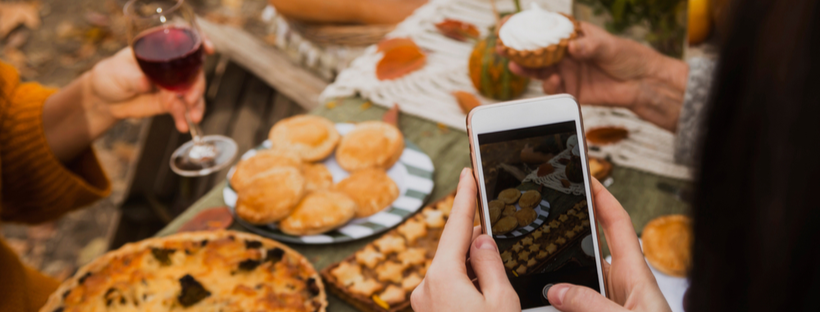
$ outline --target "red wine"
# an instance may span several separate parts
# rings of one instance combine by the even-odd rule
[[[155,84],[172,91],[182,91],[188,89],[195,81],[201,69],[203,61],[203,49],[199,35],[189,28],[173,27],[150,29],[134,40],[133,49],[137,60],[142,70]]]

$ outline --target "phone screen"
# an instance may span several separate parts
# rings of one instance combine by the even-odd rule
[[[595,226],[592,222],[587,202],[585,177],[582,167],[584,160],[581,156],[575,120],[560,123],[488,133],[478,134],[479,148],[487,206],[489,210],[489,226],[496,241],[508,276],[520,299],[523,310],[549,305],[545,287],[558,283],[569,283],[586,286],[600,292],[591,227]]]

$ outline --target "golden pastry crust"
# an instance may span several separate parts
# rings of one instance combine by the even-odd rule
[[[691,261],[691,244],[693,240],[693,235],[691,227],[691,221],[687,216],[681,215],[670,215],[657,218],[649,222],[644,228],[642,234],[643,250],[648,262],[655,268],[664,273],[672,276],[685,277],[686,273]]]
[[[250,181],[242,191],[238,193],[238,198],[236,206],[236,214],[243,219],[253,224],[266,224],[281,220],[290,214],[302,198],[304,191],[304,179],[298,169],[291,167],[277,167],[260,174]]]
[[[305,164],[303,167],[303,174],[305,178],[305,192],[308,193],[324,190],[331,188],[333,184],[333,176],[326,166],[320,163],[316,163],[314,164]]]
[[[370,216],[386,208],[396,200],[399,195],[399,189],[395,182],[381,169],[367,169],[355,172],[337,184],[334,189],[342,192],[346,194],[357,203],[358,208],[356,214],[356,218],[361,218]]]
[[[560,61],[566,53],[567,48],[570,41],[578,37],[580,32],[580,23],[571,16],[561,13],[571,21],[575,26],[575,30],[569,37],[561,39],[558,43],[534,50],[525,50],[521,51],[505,46],[500,38],[497,41],[497,45],[503,50],[510,60],[524,67],[531,68],[542,68],[550,66]]]
[[[230,178],[231,187],[238,192],[244,189],[247,183],[262,173],[277,167],[293,167],[302,170],[302,160],[296,153],[286,150],[260,150],[250,158],[240,161],[236,166],[233,174]]]
[[[419,238],[423,237],[427,235],[427,229],[425,223],[423,222],[411,219],[406,222],[398,227],[397,231],[404,236],[408,243],[408,244],[412,244]]]
[[[377,291],[381,290],[384,286],[376,280],[368,278],[367,278],[356,281],[356,282],[347,289],[352,293],[357,294],[369,297],[370,296]]]
[[[349,262],[343,262],[337,267],[330,271],[330,272],[337,280],[341,284],[346,286],[351,285],[359,280],[363,279],[362,274],[361,267],[357,265],[348,263]]]
[[[406,250],[405,240],[400,236],[392,234],[387,234],[381,238],[374,241],[373,243],[380,251],[386,255],[388,255],[394,252],[400,252]]]
[[[402,302],[406,300],[406,294],[405,290],[401,287],[394,285],[389,285],[379,296],[383,301],[389,304],[394,304]]]
[[[534,210],[530,208],[522,208],[522,209],[516,212],[515,217],[517,219],[519,227],[523,227],[530,224],[531,223],[537,218],[537,212]]]
[[[309,194],[300,202],[292,212],[279,223],[279,227],[284,233],[297,236],[306,235],[313,235],[323,233],[339,227],[352,219],[356,211],[356,203],[346,195],[340,192],[330,191],[321,191]]]
[[[521,192],[517,189],[513,188],[509,188],[504,190],[500,192],[498,196],[498,200],[500,200],[504,202],[508,205],[514,205],[518,200],[521,196]]]
[[[371,245],[367,245],[364,249],[359,251],[355,255],[356,262],[366,267],[373,269],[376,265],[385,260],[385,255],[378,251]]]
[[[522,194],[519,200],[519,206],[522,208],[529,208],[533,209],[540,204],[542,197],[540,193],[536,190],[529,190]]]
[[[501,218],[505,217],[514,216],[516,212],[516,207],[513,205],[506,205],[504,209],[501,214]]]
[[[350,172],[371,168],[379,168],[387,170],[395,164],[400,157],[404,149],[404,139],[402,133],[393,125],[380,121],[368,121],[357,124],[355,128],[348,133],[342,138],[336,153],[336,160],[342,168]]]
[[[505,234],[516,229],[518,226],[518,221],[515,217],[511,216],[507,216],[500,219],[496,224],[492,226],[492,230],[494,235],[498,235]]]
[[[384,282],[389,282],[400,283],[402,278],[402,271],[404,270],[404,266],[400,263],[393,261],[387,261],[380,265],[375,268],[378,280]]]
[[[409,292],[414,290],[421,282],[424,279],[417,273],[413,272],[403,279],[401,285],[404,290]]]
[[[334,123],[323,117],[311,115],[298,115],[281,120],[270,129],[269,138],[274,148],[291,150],[295,152],[303,159],[310,162],[322,160],[331,154],[339,141],[340,137]]]
[[[429,228],[443,228],[445,224],[444,212],[430,207],[427,207],[423,209],[422,213],[424,217],[424,221]]]
[[[506,207],[506,205],[503,201],[499,200],[493,200],[488,203],[488,207],[490,216],[490,223],[493,224],[501,217],[502,213]]]
[[[325,311],[327,304],[323,282],[312,266],[304,257],[282,244],[253,234],[230,231],[211,231],[207,232],[188,232],[160,238],[154,238],[126,245],[104,255],[78,270],[76,274],[61,284],[39,311],[177,311],[188,305],[190,311],[212,311],[222,309],[228,311],[286,310],[291,311]],[[186,289],[202,288],[208,294],[190,297],[181,295]],[[278,298],[278,303],[267,298]],[[170,294],[152,296],[147,294]]]

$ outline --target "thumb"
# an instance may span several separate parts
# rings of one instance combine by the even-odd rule
[[[492,238],[486,234],[482,234],[473,241],[470,252],[470,263],[479,283],[482,293],[487,294],[505,294],[508,290],[512,291],[512,287],[507,277],[497,246]]]
[[[587,287],[568,284],[557,284],[549,289],[548,296],[550,304],[561,311],[566,312],[597,311],[607,312],[612,311],[626,311],[624,308],[606,298],[599,293]]]

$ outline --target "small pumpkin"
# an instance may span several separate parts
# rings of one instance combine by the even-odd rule
[[[508,67],[509,59],[496,53],[497,36],[494,31],[491,31],[489,36],[477,42],[471,54],[469,62],[469,72],[471,80],[476,89],[483,95],[490,98],[504,101],[516,98],[524,92],[529,83],[529,79],[525,77],[519,76],[511,72]]]

